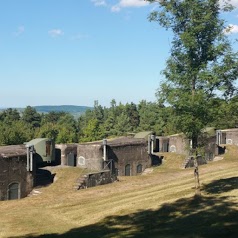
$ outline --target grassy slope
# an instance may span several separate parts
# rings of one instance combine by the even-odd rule
[[[231,147],[226,155],[224,160],[210,163],[199,168],[202,187],[202,198],[194,197],[194,186],[193,169],[180,169],[182,158],[168,153],[162,166],[155,168],[152,174],[134,177],[120,177],[120,182],[79,191],[73,191],[73,183],[81,172],[78,168],[56,169],[57,181],[49,187],[41,188],[42,194],[16,201],[0,202],[0,237],[78,237],[82,238],[137,237],[232,237],[238,237],[238,170],[237,148]]]

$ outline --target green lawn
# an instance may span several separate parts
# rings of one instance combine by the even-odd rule
[[[230,147],[223,160],[207,164],[199,167],[202,190],[202,197],[195,197],[193,169],[180,169],[182,158],[168,153],[160,167],[155,168],[153,173],[141,176],[131,177],[120,177],[118,182],[84,190],[74,191],[73,186],[75,181],[81,171],[77,168],[58,169],[54,171],[57,179],[51,186],[39,189],[42,193],[36,196],[14,201],[8,201],[0,202],[0,237],[64,237],[95,238],[126,237],[130,238],[181,237],[238,237],[238,162],[237,151],[236,147]]]

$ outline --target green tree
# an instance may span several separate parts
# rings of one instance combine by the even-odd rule
[[[132,131],[136,131],[139,125],[140,119],[138,110],[136,104],[132,103],[128,104],[128,102],[125,107],[125,111],[127,116],[128,116],[129,120],[129,125],[130,123],[131,129]]]
[[[56,141],[56,139],[59,133],[59,127],[55,124],[51,122],[48,122],[46,123],[40,127],[38,131],[36,133],[36,137],[43,138],[48,138],[52,139]]]
[[[78,142],[77,134],[78,132],[77,124],[72,114],[67,113],[61,117],[60,118],[57,123],[58,133],[56,139],[56,143],[74,143]]]
[[[222,10],[219,4],[219,0],[159,0],[161,1],[147,0],[150,2],[159,2],[160,9],[151,13],[149,17],[150,21],[157,21],[163,27],[172,30],[174,37],[172,41],[171,55],[167,61],[165,70],[162,72],[165,78],[158,91],[157,95],[160,103],[167,103],[164,105],[171,105],[175,113],[175,121],[177,129],[183,132],[193,143],[193,149],[197,148],[197,139],[200,134],[202,129],[213,119],[212,106],[211,100],[216,96],[220,96],[225,99],[229,99],[237,92],[234,83],[238,75],[238,54],[233,52],[230,42],[224,32],[225,28],[225,22],[220,17],[221,10],[228,11],[232,9],[227,4]]]
[[[140,118],[140,122],[139,125],[138,130],[143,131],[152,131],[156,132],[157,135],[161,135],[170,134],[173,132],[170,130],[168,130],[170,124],[169,121],[170,120],[171,121],[171,115],[168,115],[169,110],[165,110],[164,106],[162,106],[157,103],[147,102],[143,100],[139,103],[138,108],[138,110]],[[167,120],[169,116],[170,116],[169,120]]]
[[[4,110],[0,115],[0,120],[4,122],[4,123],[11,124],[19,120],[20,120],[20,113],[16,110],[18,109],[7,108],[9,109]]]
[[[97,99],[94,103],[94,108],[93,110],[94,118],[98,120],[100,122],[98,123],[103,123],[104,117],[104,111],[102,106],[98,104],[98,103]]]
[[[32,139],[33,137],[33,132],[29,126],[25,123],[22,121],[15,121],[15,122],[11,124],[0,122],[0,132],[1,130],[0,137],[0,145],[13,145],[22,144]]]
[[[36,109],[30,106],[27,106],[23,112],[21,117],[23,121],[29,124],[33,127],[40,127],[41,120],[41,116],[36,110]]]
[[[100,131],[99,123],[97,119],[92,119],[88,121],[87,125],[83,130],[83,134],[81,138],[80,137],[80,141],[84,142],[95,141],[101,139],[102,139]]]
[[[62,116],[66,115],[66,112],[62,112],[52,111],[43,115],[42,124],[49,123],[56,124]]]
[[[117,135],[123,135],[127,132],[131,132],[132,128],[132,126],[130,124],[130,118],[126,115],[127,114],[123,112],[123,113],[120,114],[117,118],[117,122],[115,126],[115,128]]]

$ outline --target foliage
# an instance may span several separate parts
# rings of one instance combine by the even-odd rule
[[[235,81],[238,76],[238,54],[233,52],[232,48],[224,31],[225,27],[224,22],[220,17],[221,8],[219,4],[219,0],[207,0],[203,1],[199,0],[169,0],[171,1],[161,0],[159,2],[160,10],[152,12],[149,17],[150,20],[158,22],[162,27],[172,30],[174,36],[172,42],[171,54],[167,62],[166,67],[163,73],[165,80],[161,85],[157,93],[158,98],[160,103],[171,105],[174,111],[175,124],[178,130],[182,131],[193,143],[193,148],[197,148],[197,139],[201,132],[201,129],[208,125],[214,115],[213,106],[214,98],[219,97],[229,101],[237,92],[235,85]],[[226,4],[222,10],[228,11],[232,8]],[[158,2],[156,1],[150,0],[150,2]]]
[[[44,137],[53,138],[56,143],[73,143],[93,141],[113,137],[131,134],[142,131],[153,131],[158,135],[168,135],[181,132],[183,130],[189,137],[193,134],[199,134],[202,125],[198,119],[200,114],[204,116],[208,126],[214,127],[220,129],[230,128],[238,126],[238,97],[234,96],[229,100],[218,98],[211,98],[208,102],[203,99],[203,94],[196,92],[193,103],[189,102],[190,94],[183,96],[183,103],[177,105],[177,107],[167,106],[154,102],[149,102],[142,100],[137,106],[133,103],[123,105],[122,103],[117,104],[115,100],[112,100],[111,107],[107,108],[96,103],[94,109],[89,109],[77,119],[71,114],[63,112],[53,112],[43,115],[36,114],[34,108],[28,107],[23,111],[21,117],[18,112],[12,109],[8,109],[0,113],[0,145],[20,144],[37,137]],[[206,118],[206,107],[212,107],[211,114]],[[181,110],[181,116],[177,116]],[[193,115],[197,115],[194,120]]]
[[[9,108],[5,110],[0,114],[0,121],[1,121],[7,124],[11,124],[20,119],[20,115],[18,111],[15,109]]]
[[[31,140],[31,139],[33,135],[32,130],[23,122],[19,120],[20,121],[15,121],[14,123],[10,124],[4,122],[0,122],[0,132],[1,130],[0,137],[0,145],[10,145],[23,144],[23,143],[28,141]]]
[[[30,106],[27,106],[23,112],[22,115],[22,120],[27,123],[31,125],[33,127],[40,127],[41,120],[41,116],[36,110],[36,109]]]

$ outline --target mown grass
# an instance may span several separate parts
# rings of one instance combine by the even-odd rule
[[[82,171],[77,168],[63,168],[55,170],[57,181],[50,186],[39,189],[42,193],[36,196],[16,201],[8,201],[0,202],[0,237],[75,237],[90,238],[149,237],[238,237],[238,166],[237,147],[228,147],[223,160],[207,164],[199,167],[202,190],[202,197],[195,196],[193,169],[180,169],[183,158],[174,154],[166,154],[162,166],[154,168],[154,172],[147,175],[131,177],[120,177],[119,182],[79,191],[73,189],[74,182]]]

